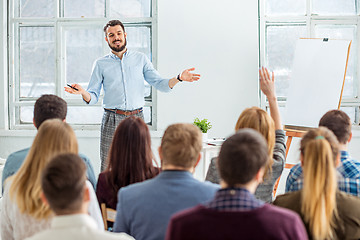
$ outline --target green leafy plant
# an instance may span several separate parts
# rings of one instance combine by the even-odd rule
[[[194,121],[194,125],[196,125],[203,133],[207,133],[208,130],[212,128],[212,126],[208,120],[209,119],[205,119],[199,120],[199,118],[195,118]]]

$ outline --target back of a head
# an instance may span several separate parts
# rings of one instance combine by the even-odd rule
[[[78,153],[78,145],[76,136],[73,130],[70,125],[58,119],[49,119],[42,123],[34,140],[28,155],[32,156],[32,153],[39,155],[45,158],[50,158],[57,154],[64,152]]]
[[[67,112],[67,103],[61,98],[55,95],[49,95],[43,95],[39,98],[37,100],[34,106],[34,121],[36,128],[39,128],[44,121],[50,119],[54,119],[54,118],[58,119],[63,120],[66,118]]]
[[[17,202],[20,212],[25,212],[36,218],[41,219],[50,215],[50,209],[42,203],[39,197],[41,192],[41,175],[42,171],[49,162],[51,158],[58,154],[65,153],[78,153],[78,145],[75,133],[68,124],[58,119],[51,119],[44,122],[39,129],[28,154],[24,162],[16,174],[14,175],[13,182],[10,189],[10,196],[16,196]]]
[[[141,118],[135,117],[128,117],[119,124],[114,134],[108,157],[107,178],[109,185],[113,192],[113,203],[116,204],[117,200],[117,191],[122,187],[154,177],[157,173],[153,165],[153,155],[151,147],[151,136],[147,125]]]
[[[338,140],[341,144],[346,144],[348,141],[350,137],[351,133],[351,128],[352,126],[351,121],[348,115],[344,112],[340,110],[331,110],[324,114],[323,116],[320,120],[319,122],[319,126],[327,127],[329,129],[334,133]]]
[[[163,158],[162,160],[162,164],[165,165],[169,164],[175,166],[185,168],[191,168],[195,165],[199,155],[202,148],[202,136],[201,132],[198,127],[191,124],[183,123],[175,124],[169,126],[164,133],[161,143],[161,149]]]
[[[303,169],[304,181],[302,193],[302,205],[301,210],[304,216],[304,220],[309,224],[311,233],[315,239],[332,239],[333,235],[334,221],[336,214],[336,191],[337,187],[336,174],[336,162],[339,150],[338,147],[338,142],[335,136],[331,131],[324,127],[318,127],[320,128],[311,130],[305,134],[301,141],[301,145],[300,149],[303,161]]]
[[[267,166],[265,170],[265,177],[269,175],[267,174],[272,171],[273,157],[273,151],[275,144],[275,125],[273,120],[266,111],[258,107],[252,107],[244,110],[239,117],[235,127],[236,131],[240,129],[246,128],[250,128],[255,130],[259,132],[265,139],[267,143],[268,154],[269,160]]]
[[[117,171],[118,169],[122,169],[126,168],[126,171],[131,171],[138,166],[142,168],[149,165],[152,165],[153,156],[151,146],[151,138],[150,133],[148,127],[144,121],[140,118],[136,117],[130,117],[123,120],[118,126],[114,134],[111,147],[110,148],[108,159],[109,163],[108,170]]]
[[[72,214],[80,211],[82,206],[85,187],[86,175],[86,167],[82,159],[77,154],[62,154],[54,157],[46,167],[42,173],[41,184],[44,194],[51,208],[57,215]]]
[[[226,182],[228,186],[232,187],[238,184],[246,184],[250,182],[261,168],[266,166],[268,159],[267,144],[263,136],[258,132],[252,129],[242,129],[226,140],[222,145],[218,159],[218,165],[220,176]]]

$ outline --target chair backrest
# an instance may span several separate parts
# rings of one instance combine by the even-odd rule
[[[111,208],[107,208],[105,203],[101,203],[101,208],[102,216],[104,224],[105,231],[106,230],[108,230],[108,227],[107,222],[115,222],[116,212],[117,211]]]

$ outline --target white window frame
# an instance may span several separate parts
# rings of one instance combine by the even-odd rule
[[[34,106],[35,102],[38,98],[20,98],[18,93],[20,85],[19,56],[19,23],[22,26],[55,26],[55,35],[62,40],[55,42],[56,73],[55,86],[55,94],[65,99],[64,85],[66,80],[65,71],[65,36],[64,31],[66,27],[77,27],[98,25],[100,29],[110,20],[119,18],[112,16],[107,16],[110,11],[110,0],[105,0],[105,17],[99,18],[69,18],[61,17],[63,13],[60,6],[63,6],[64,0],[56,0],[56,18],[25,18],[15,17],[15,12],[18,12],[19,0],[8,1],[7,21],[8,31],[8,90],[8,106],[9,110],[8,121],[10,130],[20,130],[33,129],[32,124],[20,124],[20,114],[16,113],[17,107],[30,106]],[[151,17],[127,18],[120,18],[126,28],[137,26],[146,27],[150,27],[151,48],[152,63],[156,69],[157,66],[157,0],[151,0]],[[151,125],[149,125],[149,130],[157,130],[157,92],[155,88],[151,86],[151,98],[145,98],[145,107],[151,107]],[[72,124],[73,128],[77,130],[98,130],[100,127],[100,122],[96,124]],[[78,99],[66,99],[68,107],[87,107],[79,95]],[[110,51],[104,39],[102,45],[104,55]],[[102,95],[98,103],[94,106],[101,106],[102,100]]]
[[[344,97],[342,98],[341,107],[355,107],[355,120],[354,125],[360,125],[360,101],[359,97],[360,93],[360,74],[358,70],[360,67],[360,10],[358,9],[357,15],[349,16],[320,16],[315,14],[311,14],[311,4],[312,0],[306,0],[306,15],[302,16],[265,16],[265,2],[268,0],[259,0],[259,16],[260,58],[260,66],[267,66],[266,57],[266,27],[269,25],[304,25],[307,29],[307,38],[314,38],[314,28],[316,24],[330,24],[353,25],[357,26],[356,38],[357,44],[357,50],[355,58],[354,86],[358,93],[352,98]],[[264,108],[268,108],[269,106],[265,96],[261,93],[261,106]],[[286,103],[286,98],[282,97],[278,97],[279,107],[284,107]],[[357,8],[359,8],[356,4]]]

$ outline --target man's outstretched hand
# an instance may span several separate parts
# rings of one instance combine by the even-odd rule
[[[200,74],[193,73],[191,72],[195,70],[195,68],[191,68],[184,70],[180,75],[180,79],[184,81],[191,82],[196,81],[200,79]]]

